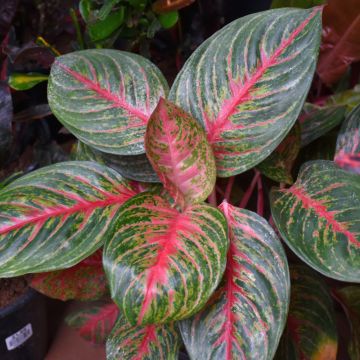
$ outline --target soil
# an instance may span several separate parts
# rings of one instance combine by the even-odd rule
[[[18,298],[23,294],[24,294],[28,287],[27,283],[24,277],[17,277],[19,278],[4,279],[0,279],[0,308],[5,307]]]

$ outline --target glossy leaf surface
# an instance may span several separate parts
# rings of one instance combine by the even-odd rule
[[[160,97],[167,93],[167,85],[165,79],[157,68],[146,59],[138,55],[121,51],[104,49],[98,50],[91,49],[72,53],[57,58],[51,70],[48,88],[48,101],[53,112],[60,122],[78,138],[85,143],[104,152],[123,155],[144,153],[143,139],[147,122]]]
[[[180,72],[171,90],[169,99],[179,105],[201,123],[205,128],[214,151],[219,176],[226,177],[246,171],[264,160],[280,143],[293,126],[299,114],[311,83],[315,67],[321,31],[321,8],[315,8],[310,10],[290,9],[272,10],[246,16],[231,23],[219,31],[206,41],[193,53]]]
[[[136,193],[121,176],[111,169],[95,163],[74,161],[55,164],[35,171],[11,183],[0,192],[0,277],[7,277],[21,275],[27,273],[44,272],[71,267],[90,255],[100,247],[112,232],[113,223],[118,217],[118,212],[121,204]]]
[[[224,202],[220,207],[227,219],[229,226],[230,247],[228,252],[226,271],[221,285],[210,300],[205,309],[190,319],[181,321],[179,325],[184,342],[191,359],[207,360],[272,359],[276,350],[281,334],[285,325],[290,293],[290,287],[288,267],[286,257],[280,242],[272,229],[265,220],[256,214],[244,209],[237,208]]]
[[[154,360],[178,360],[178,354],[181,343],[180,337],[176,329],[176,325],[172,324],[158,325],[132,326],[126,321],[125,316],[120,315],[107,341],[106,346],[107,360]]]
[[[12,73],[9,78],[8,82],[10,87],[15,90],[26,90],[30,89],[36,85],[40,83],[48,80],[48,75],[47,75],[40,73]]]
[[[360,174],[360,105],[358,105],[347,117],[342,127],[337,140],[337,144],[335,158],[335,162],[341,167],[347,170],[355,173]]]
[[[333,304],[328,288],[322,279],[313,271],[303,265],[295,265],[290,268],[291,272],[291,298],[287,325],[279,345],[275,359],[278,360],[336,360],[337,352],[337,335],[336,322]]]
[[[293,186],[288,189],[274,189],[271,193],[271,210],[275,223],[287,245],[303,260],[316,270],[329,277],[344,281],[360,282],[360,180],[359,176],[347,172],[339,168],[331,161],[311,161],[302,166],[297,180]]]
[[[112,297],[132,325],[158,324],[185,318],[195,313],[204,305],[221,280],[225,267],[228,244],[226,222],[220,211],[206,204],[188,206],[184,212],[180,213],[163,198],[157,195],[146,192],[133,197],[121,207],[114,237],[106,242],[104,250],[104,266],[109,282]]]
[[[202,202],[207,199],[214,187],[216,179],[216,169],[214,156],[210,145],[207,141],[205,132],[199,124],[188,114],[172,103],[162,98],[157,107],[152,114],[147,127],[145,138],[145,142],[146,154],[164,186],[177,203],[182,207],[189,204]]]

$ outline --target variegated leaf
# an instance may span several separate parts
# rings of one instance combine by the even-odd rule
[[[309,103],[305,103],[302,113],[299,119],[301,126],[301,146],[303,147],[325,134],[333,128],[341,123],[344,118],[346,110],[346,106],[336,106],[338,105],[320,107]]]
[[[220,207],[228,222],[229,228],[230,246],[227,258],[226,270],[222,284],[211,299],[205,309],[190,319],[181,321],[179,326],[187,350],[192,360],[252,360],[272,359],[276,350],[282,332],[285,325],[290,293],[289,273],[286,257],[280,242],[275,233],[265,220],[256,214],[247,210],[237,208],[224,202]]]
[[[272,213],[275,223],[287,245],[303,260],[315,269],[329,277],[344,281],[360,282],[360,177],[338,168],[332,161],[313,161],[304,164],[294,185],[287,189],[274,189],[271,194],[271,205]]]
[[[119,314],[119,309],[112,301],[97,301],[95,302],[88,302],[85,306],[83,305],[69,314],[65,319],[66,323],[77,330],[80,336],[89,341],[96,344],[105,344],[106,340],[114,326],[114,325]]]
[[[336,320],[331,297],[328,289],[321,277],[304,265],[295,265],[290,268],[291,280],[291,298],[287,325],[279,345],[275,358],[277,360],[336,360],[338,343],[337,338]]]
[[[75,156],[77,160],[88,160],[97,162],[103,164],[112,168],[128,179],[144,182],[159,182],[159,179],[151,165],[145,154],[131,155],[124,155],[108,154],[95,149],[79,141],[77,147]]]
[[[285,138],[271,154],[271,155],[258,165],[257,167],[260,172],[269,178],[273,180],[281,183],[292,184],[293,180],[291,172],[294,161],[295,161],[300,149],[300,127],[297,122],[288,134]]]
[[[28,273],[43,272],[67,268],[76,264],[100,248],[104,241],[112,232],[114,223],[118,218],[120,205],[136,193],[124,179],[112,169],[95,163],[75,161],[60,163],[42,168],[14,181],[0,191],[0,277],[10,277]]]
[[[107,283],[102,263],[102,251],[98,250],[97,252],[82,261],[76,265],[67,269],[57,271],[40,273],[32,276],[30,282],[30,286],[46,296],[63,301],[75,299],[78,300],[97,300],[104,296],[108,291]]]
[[[107,360],[178,360],[178,354],[181,343],[180,337],[173,323],[161,325],[132,326],[127,322],[125,316],[120,315],[111,333],[108,338],[106,345]]]
[[[51,69],[48,86],[48,100],[52,111],[62,124],[78,138],[85,143],[107,153],[123,155],[144,153],[143,139],[147,122],[160,97],[167,94],[167,84],[161,72],[148,60],[138,55],[121,51],[105,49],[98,50],[93,49],[80,51],[57,57]]]
[[[308,10],[296,9],[277,9],[246,16],[231,23],[216,33],[196,50],[186,63],[175,81],[170,93],[170,100],[174,102],[190,113],[205,127],[216,158],[218,175],[224,177],[240,173],[255,166],[267,157],[281,142],[294,124],[299,114],[311,83],[315,68],[321,32],[321,7]]]
[[[216,179],[216,169],[214,156],[210,145],[207,141],[205,132],[199,124],[187,113],[172,103],[162,98],[151,116],[146,130],[145,141],[146,154],[164,186],[180,207],[191,204],[201,202],[207,199],[214,187]]]
[[[106,241],[104,249],[104,266],[109,282],[112,297],[132,325],[160,324],[185,318],[200,310],[209,298],[221,280],[225,267],[228,244],[226,222],[220,211],[207,204],[191,205],[182,213],[170,206],[167,200],[157,195],[145,192],[134,197],[125,203],[121,208],[114,236]]]
[[[347,117],[341,129],[340,133],[338,137],[335,158],[335,162],[341,167],[347,170],[355,173],[360,174],[360,105],[358,105]]]

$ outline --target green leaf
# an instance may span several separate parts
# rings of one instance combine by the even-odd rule
[[[13,72],[9,77],[8,83],[11,88],[15,90],[27,90],[32,88],[36,85],[40,83],[48,80],[48,75],[43,74],[34,72],[24,73],[19,73]]]
[[[356,360],[360,359],[360,287],[356,286],[349,286],[336,290],[334,294],[337,301],[340,303],[344,310],[351,325],[351,337],[348,349],[351,360]]]
[[[196,50],[188,60],[177,77],[170,93],[169,99],[182,107],[204,126],[208,134],[208,139],[213,148],[217,164],[218,176],[225,177],[241,173],[253,167],[270,155],[285,137],[294,124],[300,112],[312,81],[315,68],[321,32],[321,8],[315,8],[310,10],[286,9],[268,11],[246,16],[231,23],[216,33]]]
[[[169,12],[161,14],[158,15],[158,19],[161,25],[164,29],[168,29],[173,27],[178,21],[179,17],[178,11],[173,11]]]
[[[279,345],[275,358],[277,360],[301,360],[305,359],[322,360],[336,360],[338,344],[336,322],[333,304],[328,288],[320,276],[306,266],[302,265],[295,265],[290,268],[291,280],[291,298],[287,325]]]
[[[204,310],[190,319],[181,321],[179,325],[184,342],[191,359],[245,359],[252,360],[272,359],[276,349],[285,324],[290,295],[290,286],[288,266],[285,254],[280,242],[273,230],[266,221],[255,213],[232,206],[225,202],[220,207],[228,222],[229,228],[230,246],[227,258],[226,270],[222,284],[215,293]]]
[[[165,360],[178,360],[178,354],[181,343],[180,337],[174,324],[137,326],[132,326],[126,321],[125,316],[120,315],[106,343],[106,350],[107,360],[149,360],[154,359]]]
[[[70,162],[59,163],[37,170],[14,181],[0,191],[0,277],[10,277],[30,273],[51,271],[71,267],[87,257],[97,250],[112,233],[114,223],[118,218],[119,206],[136,193],[122,177],[111,169],[95,163],[74,161]]]
[[[106,241],[104,249],[104,266],[109,282],[112,297],[132,325],[162,324],[191,316],[203,307],[221,280],[225,267],[228,244],[225,218],[220,211],[206,204],[188,206],[184,212],[180,213],[163,198],[157,195],[146,192],[132,198],[121,207],[119,218],[113,238]]]
[[[91,0],[80,0],[79,5],[79,11],[82,17],[85,22],[88,22],[91,10]]]
[[[269,157],[267,158],[257,166],[258,170],[263,174],[269,178],[273,180],[281,183],[292,184],[293,180],[291,173],[294,162],[296,159],[300,149],[300,127],[297,122],[288,134],[285,138]]]
[[[322,5],[322,4],[326,3],[326,0],[273,0],[271,5],[271,9],[272,8],[293,7],[298,8],[310,8],[316,6]]]
[[[347,107],[347,112],[351,111],[354,108],[360,103],[360,84],[358,84],[352,89],[340,92],[335,94],[331,96],[327,99],[326,104],[333,105],[342,105]]]
[[[216,180],[216,169],[214,156],[210,145],[207,141],[205,132],[199,124],[188,114],[172,103],[162,98],[153,113],[148,123],[145,138],[146,155],[159,177],[165,188],[173,198],[178,205],[183,208],[187,205],[195,203],[199,203],[207,199],[214,187]]]
[[[311,161],[302,166],[297,180],[293,186],[287,189],[274,189],[271,193],[271,210],[275,223],[287,245],[304,261],[319,272],[329,277],[344,281],[360,282],[360,177],[340,169],[332,161]]]
[[[86,144],[104,152],[122,155],[132,155],[144,153],[144,135],[147,122],[160,97],[166,95],[167,91],[166,81],[157,67],[146,59],[138,55],[115,50],[96,50],[92,49],[71,53],[57,58],[51,70],[48,87],[48,101],[53,112],[62,124],[78,138]]]

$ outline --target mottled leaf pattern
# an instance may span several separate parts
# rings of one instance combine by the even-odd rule
[[[316,270],[330,277],[340,280],[347,281],[360,282],[360,180],[359,176],[347,172],[339,168],[331,161],[313,161],[304,164],[294,185],[288,189],[273,190],[271,194],[271,203],[272,213],[275,223],[283,238],[292,250],[303,260]]]
[[[112,301],[98,301],[87,303],[85,306],[83,305],[69,314],[65,319],[66,323],[77,330],[82,337],[91,342],[97,344],[105,344],[107,338],[113,328],[119,313],[118,307]]]
[[[322,279],[313,271],[303,265],[296,265],[291,267],[291,298],[287,324],[275,357],[276,360],[336,360],[337,352],[337,337],[336,322],[333,307],[333,303],[326,285]]]
[[[360,105],[358,105],[347,117],[341,129],[340,133],[338,137],[335,158],[335,162],[341,167],[345,169],[355,173],[360,174]]]
[[[48,88],[48,100],[52,111],[62,124],[78,138],[85,143],[107,153],[124,155],[144,153],[143,139],[147,122],[160,97],[166,95],[167,89],[166,81],[158,69],[146,59],[138,55],[121,51],[105,49],[98,50],[97,49],[80,51],[57,57],[50,74]]]
[[[170,92],[169,99],[190,113],[205,127],[216,158],[218,176],[225,177],[244,172],[262,161],[279,145],[296,121],[310,86],[315,68],[321,30],[321,7],[308,10],[296,9],[277,9],[250,15],[235,21],[223,28],[206,41],[193,53],[179,74]]]
[[[124,179],[112,169],[95,163],[74,161],[55,164],[35,171],[11,183],[0,192],[0,277],[10,277],[28,273],[43,272],[67,268],[76,264],[100,248],[104,241],[112,232],[113,225],[118,216],[120,205],[136,193]]]
[[[31,279],[30,286],[45,295],[52,298],[64,301],[73,299],[80,300],[97,300],[104,296],[108,291],[106,279],[102,263],[102,251],[100,250],[95,253],[74,266],[68,269],[50,272],[46,272],[34,275]]]
[[[290,293],[290,287],[288,267],[284,251],[279,240],[270,226],[260,216],[247,210],[237,208],[224,202],[220,207],[228,222],[229,228],[230,246],[227,258],[226,272],[221,286],[215,293],[204,310],[190,319],[181,321],[179,325],[184,342],[191,359],[196,360],[251,360],[273,359],[281,334],[285,325]]]
[[[160,324],[185,318],[195,313],[204,305],[221,280],[225,267],[228,244],[226,222],[220,211],[206,204],[188,206],[184,212],[180,213],[163,198],[154,194],[144,192],[134,197],[125,203],[121,208],[114,236],[106,241],[104,249],[104,266],[109,282],[112,297],[132,325]]]
[[[165,99],[161,99],[157,107],[152,114],[147,127],[145,138],[145,143],[146,153],[153,167],[157,173],[161,181],[179,206],[183,208],[185,205],[202,202],[209,196],[214,187],[216,179],[216,169],[214,156],[210,145],[207,141],[205,132],[199,124],[188,114],[181,109]]]
[[[181,343],[180,337],[176,329],[174,324],[137,326],[132,326],[126,321],[125,316],[120,315],[107,341],[106,346],[107,360],[178,360],[178,354]]]

